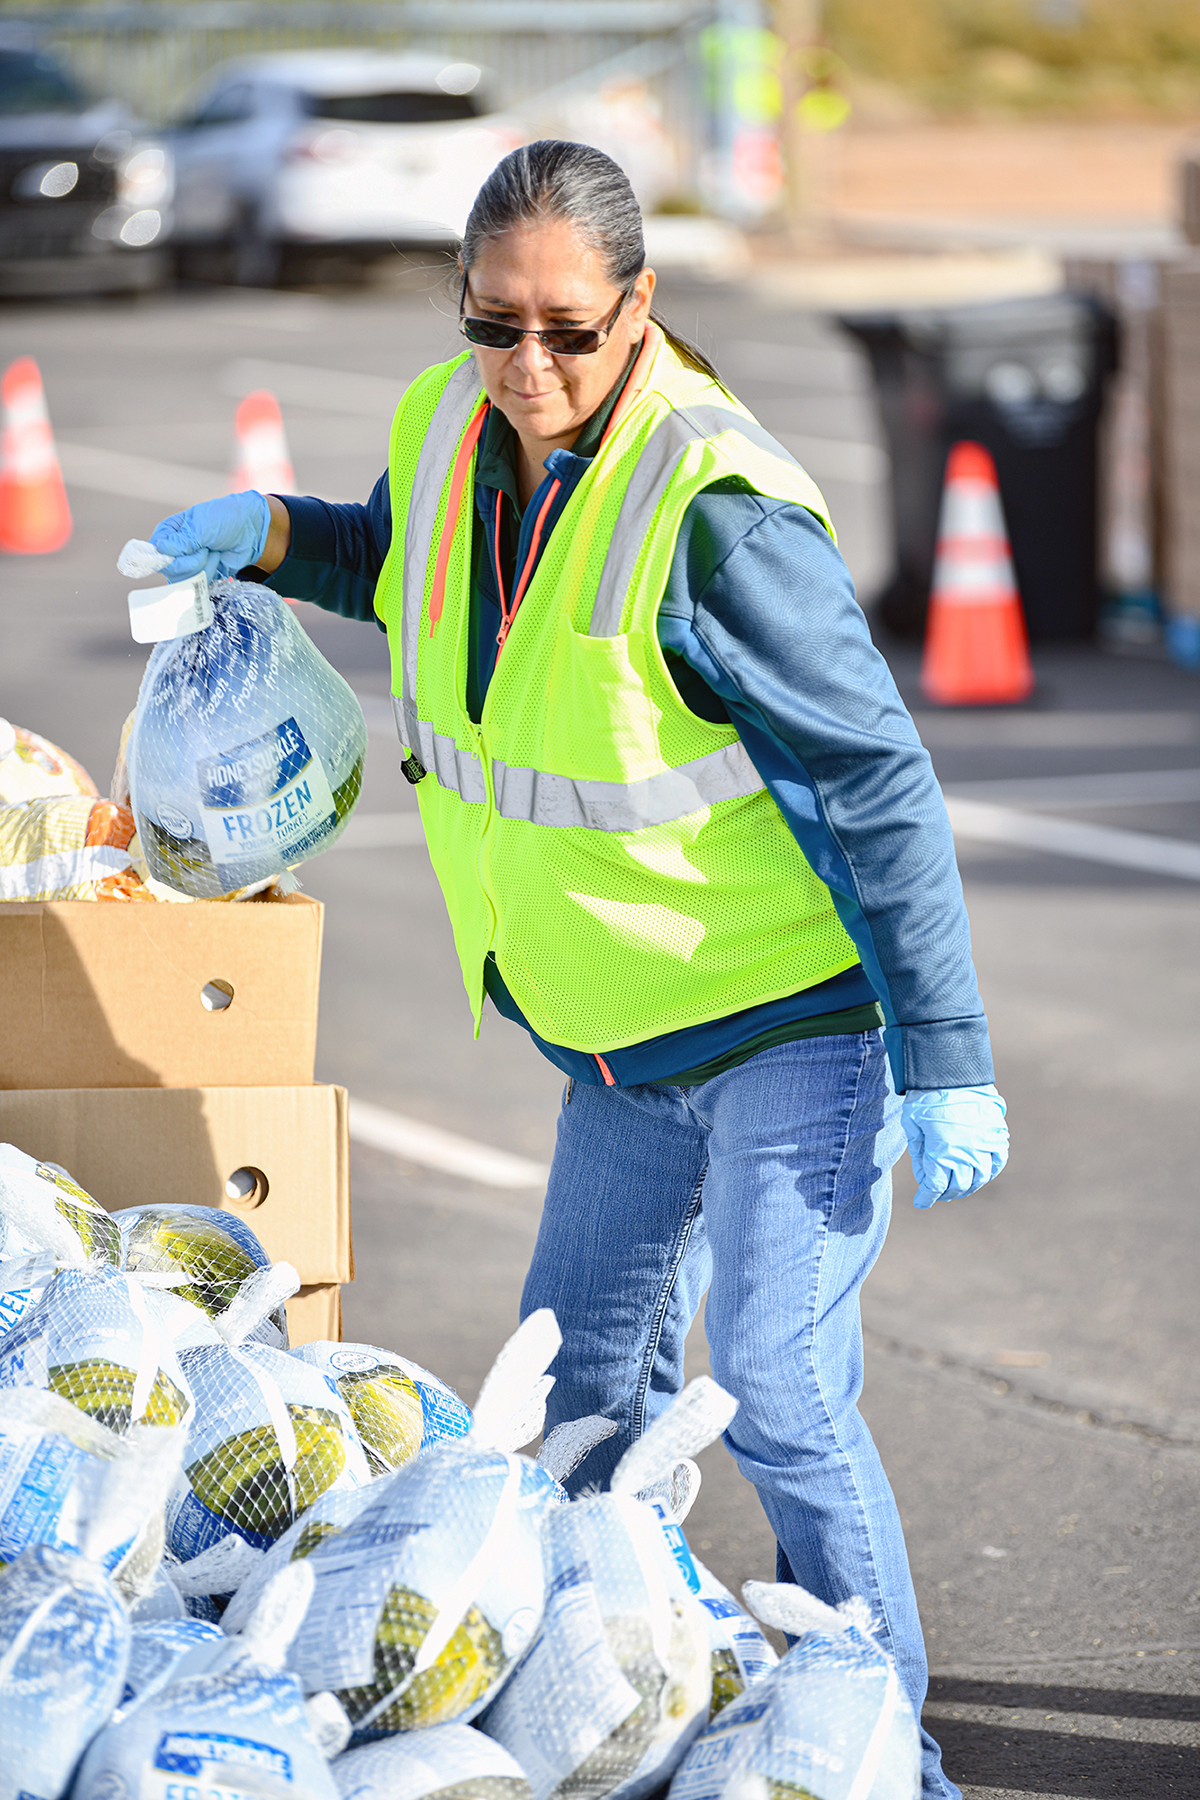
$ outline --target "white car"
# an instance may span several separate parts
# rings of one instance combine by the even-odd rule
[[[473,65],[425,55],[397,55],[368,50],[319,49],[237,60],[213,70],[188,115],[170,134],[176,163],[175,244],[185,265],[218,250],[227,257],[226,277],[247,285],[269,285],[278,279],[287,250],[325,250],[368,261],[409,245],[451,246],[461,235],[476,191],[499,160],[526,138],[516,122],[487,110],[482,71]]]

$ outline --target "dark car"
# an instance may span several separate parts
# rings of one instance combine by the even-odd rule
[[[118,101],[99,101],[86,94],[57,60],[34,48],[6,46],[0,39],[0,293],[9,295],[134,290],[157,286],[168,274],[173,172],[170,154]]]

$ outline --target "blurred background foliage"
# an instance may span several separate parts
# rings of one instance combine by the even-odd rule
[[[1186,117],[1200,111],[1200,0],[826,0],[820,11],[821,38],[847,67],[843,81],[857,124],[913,122],[922,115],[994,118],[1029,116],[1106,119]]]

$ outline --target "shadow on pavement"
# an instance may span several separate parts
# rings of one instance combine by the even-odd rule
[[[1000,1706],[1062,1713],[1091,1714],[1115,1718],[1161,1718],[1184,1721],[1200,1721],[1200,1694],[1188,1695],[1141,1691],[975,1680],[935,1676],[930,1679],[929,1700],[942,1705],[956,1703],[978,1706]]]
[[[937,1733],[947,1767],[963,1790],[984,1790],[998,1794],[1035,1794],[1070,1800],[1126,1800],[1161,1795],[1194,1798],[1200,1781],[1200,1753],[1186,1748],[1009,1728],[939,1723]]]
[[[1132,1800],[1136,1796],[1192,1796],[1200,1792],[1200,1750],[1189,1745],[1132,1741],[1106,1734],[1092,1736],[1079,1730],[1029,1728],[1014,1722],[957,1719],[942,1709],[956,1703],[978,1708],[1008,1708],[1062,1715],[1094,1715],[1115,1721],[1148,1719],[1186,1722],[1200,1721],[1200,1696],[935,1678],[930,1682],[931,1715],[926,1720],[942,1747],[946,1767],[968,1795],[1042,1795],[1084,1800]]]

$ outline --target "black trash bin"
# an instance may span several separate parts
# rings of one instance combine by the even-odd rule
[[[842,316],[838,322],[870,355],[890,457],[896,568],[879,602],[884,623],[900,636],[917,637],[923,632],[933,568],[938,515],[947,454],[954,441],[971,438],[987,447],[995,461],[1030,638],[1038,642],[1090,638],[1097,621],[1097,428],[1107,378],[1116,365],[1116,328],[1112,316],[1092,296],[1058,293],[975,306],[885,314]]]

